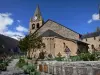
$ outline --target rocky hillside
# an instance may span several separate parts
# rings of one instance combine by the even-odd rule
[[[7,36],[5,36],[1,34],[0,35],[0,53],[4,52],[7,53],[14,51],[17,51],[18,49],[18,41],[14,39]]]

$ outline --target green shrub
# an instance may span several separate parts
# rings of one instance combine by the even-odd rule
[[[95,53],[90,54],[92,53],[81,53],[80,55],[74,56],[70,56],[70,59],[73,61],[82,61],[80,60],[85,61],[94,61],[99,60],[98,53],[95,52]]]
[[[81,60],[79,56],[70,56],[71,61],[80,61]]]
[[[94,61],[98,60],[98,55],[95,53],[90,54],[92,53],[83,53],[81,54],[80,55],[80,59],[84,61]]]
[[[0,70],[2,71],[6,71],[7,69],[7,67],[5,63],[0,63]]]
[[[63,61],[65,57],[55,57],[55,60],[59,61]]]
[[[26,63],[24,58],[20,58],[16,65],[20,68],[21,68],[25,65],[28,63]]]
[[[36,65],[30,64],[26,65],[23,66],[24,73],[31,75],[40,75],[40,74],[36,69]]]

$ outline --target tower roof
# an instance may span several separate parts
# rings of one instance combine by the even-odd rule
[[[43,20],[40,10],[39,6],[38,4],[34,14],[33,19],[33,21],[36,17],[37,19],[38,20]]]

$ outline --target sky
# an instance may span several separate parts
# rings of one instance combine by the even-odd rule
[[[18,39],[22,38],[27,34],[28,34],[30,18],[34,15],[35,10],[38,4],[40,7],[40,11],[41,9],[42,17],[44,18],[44,22],[45,21],[49,19],[50,19],[59,23],[81,34],[83,34],[90,33],[95,31],[98,26],[100,27],[100,23],[98,11],[98,4],[100,4],[100,0],[0,0],[0,34],[1,34],[12,37],[13,38]]]

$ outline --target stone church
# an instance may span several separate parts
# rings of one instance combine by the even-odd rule
[[[77,32],[70,29],[66,27],[61,24],[59,24],[59,23],[49,19],[45,22],[44,21],[41,14],[39,6],[38,5],[35,11],[34,15],[30,20],[29,30],[30,34],[35,34],[33,33],[38,32],[39,35],[42,36],[42,40],[44,44],[45,42],[45,48],[43,50],[44,51],[48,54],[53,54],[51,55],[56,56],[60,53],[62,56],[66,56],[67,53],[70,53],[71,56],[74,56],[80,53],[84,52],[88,52],[88,44],[84,42],[82,42],[82,35],[78,33]],[[36,50],[36,51],[32,53],[34,54],[30,54],[32,57],[37,56],[40,54],[38,53],[42,50]]]
[[[100,51],[100,28],[98,26],[97,29],[95,32],[88,33],[84,35],[83,36],[83,41],[89,44],[89,48],[88,51],[92,53],[95,51]]]

